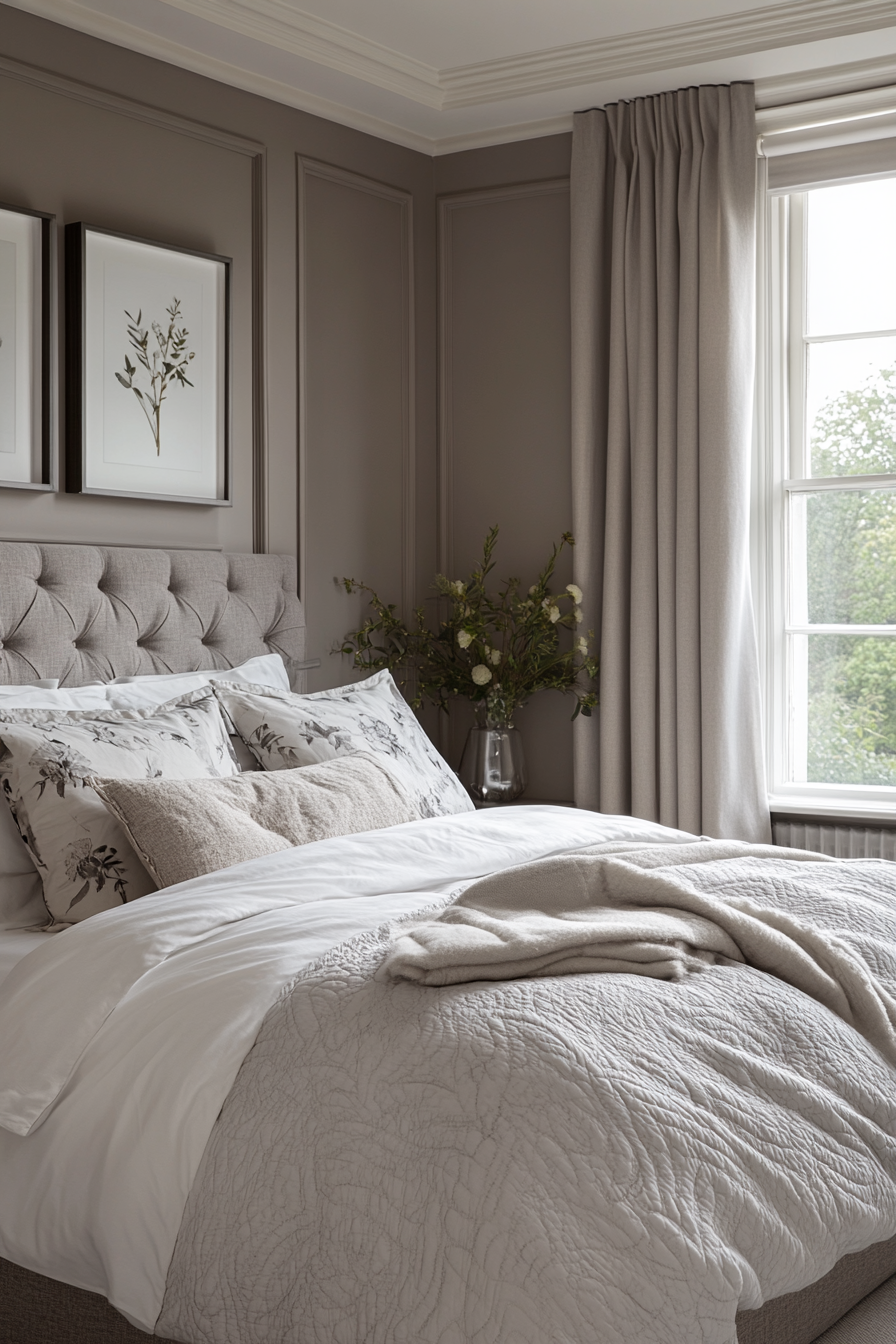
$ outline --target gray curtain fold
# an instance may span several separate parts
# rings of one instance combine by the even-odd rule
[[[639,816],[698,833],[755,841],[771,839],[761,742],[758,666],[749,579],[749,484],[753,384],[756,139],[753,86],[692,88],[577,114],[574,127],[571,184],[572,407],[573,511],[576,581],[584,591],[586,622],[597,634],[602,665],[600,714],[576,721],[575,786],[578,806]]]

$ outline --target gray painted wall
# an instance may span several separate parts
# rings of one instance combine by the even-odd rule
[[[527,587],[549,555],[552,543],[571,526],[569,347],[569,136],[559,136],[438,158],[435,165],[439,210],[440,317],[440,449],[442,465],[442,561],[456,578],[468,572],[478,555],[488,526],[500,525],[496,576],[516,575]],[[572,799],[572,699],[544,691],[516,719],[524,737],[530,773],[529,797],[556,801]],[[458,759],[468,716],[458,712],[450,735],[449,756]],[[559,587],[572,579],[568,552],[556,572]]]
[[[75,220],[234,257],[234,508],[224,509],[0,489],[0,538],[274,550],[298,555],[311,653],[324,661],[311,687],[350,680],[348,662],[328,651],[363,611],[337,584],[342,574],[363,578],[406,607],[425,597],[436,566],[450,559],[459,574],[472,563],[489,523],[501,523],[500,571],[532,575],[569,519],[568,200],[564,189],[492,190],[568,177],[568,135],[432,159],[0,5],[0,124],[16,129],[0,141],[0,200],[56,213],[60,228]],[[569,702],[545,694],[522,713],[536,798],[571,797]],[[460,714],[444,745],[456,761],[466,727]],[[437,250],[437,215],[452,222]]]
[[[331,646],[360,613],[332,581],[344,572],[373,577],[387,589],[429,580],[436,563],[434,527],[414,529],[415,517],[436,517],[435,244],[432,161],[427,157],[86,36],[11,8],[0,10],[0,196],[1,201],[55,213],[61,226],[75,220],[234,257],[234,508],[228,509],[0,489],[0,538],[279,550],[304,558],[300,581],[309,621],[309,652],[325,662],[311,684],[336,684],[350,676],[345,660],[328,655]],[[313,177],[299,225],[299,159],[355,174],[354,186]],[[253,314],[253,226],[265,256]],[[306,258],[301,306],[297,301],[299,253]],[[297,342],[300,316],[305,322],[303,347]],[[253,349],[261,366],[253,380]]]

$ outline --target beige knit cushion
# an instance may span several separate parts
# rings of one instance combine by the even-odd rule
[[[360,754],[315,765],[276,772],[243,774],[228,779],[178,780],[90,780],[93,787],[127,832],[132,845],[161,888],[254,858],[314,841],[387,827],[418,819],[419,813],[388,769],[371,756]]]

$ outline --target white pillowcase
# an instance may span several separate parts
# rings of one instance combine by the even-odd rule
[[[232,669],[126,677],[81,687],[58,689],[58,679],[45,679],[26,686],[0,686],[0,711],[32,708],[68,711],[144,708],[159,705],[207,685],[219,677],[238,684],[244,683],[289,690],[289,680],[283,660],[278,653],[257,656]],[[0,929],[32,926],[46,919],[40,877],[5,802],[0,798]],[[235,733],[230,741],[242,769],[259,770],[258,762]]]
[[[187,779],[233,776],[238,773],[222,714],[210,686],[165,705],[137,710],[61,712],[33,710],[0,711],[0,786],[42,879],[44,903],[54,924],[70,924],[155,890],[155,885],[132,848],[120,823],[110,814],[90,784],[92,776],[132,779],[162,778]]]
[[[217,669],[190,673],[149,675],[117,678],[104,688],[109,703],[117,708],[140,708],[147,705],[158,704],[221,680],[239,684],[251,684],[289,691],[289,680],[283,660],[278,653],[257,656],[232,669]],[[241,771],[253,771],[261,768],[238,734],[231,732],[231,745]]]
[[[284,662],[278,653],[257,656],[234,668],[117,678],[103,687],[106,699],[114,708],[140,708],[153,704],[160,704],[208,685],[218,680],[224,680],[229,683],[250,684],[289,691],[290,685]]]
[[[96,707],[101,709],[106,703],[105,688],[98,685],[58,689],[58,680],[49,679],[25,686],[0,686],[0,709],[17,708],[38,708],[64,710],[78,710]]]
[[[294,768],[361,752],[372,753],[387,763],[424,818],[473,810],[473,803],[457,777],[431,743],[388,672],[384,670],[361,682],[304,695],[258,687],[244,688],[219,679],[213,687],[237,731],[266,770]]]

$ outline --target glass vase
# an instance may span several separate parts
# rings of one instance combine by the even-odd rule
[[[475,803],[494,804],[511,802],[522,794],[528,783],[522,740],[517,729],[511,726],[490,726],[480,723],[470,729],[460,762],[459,777]]]

